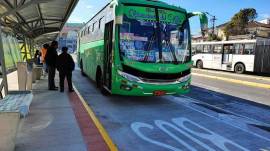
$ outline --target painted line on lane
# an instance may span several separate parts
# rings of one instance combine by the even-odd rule
[[[82,103],[88,114],[93,121],[96,126],[98,129],[101,135],[111,151],[118,151],[118,149],[114,143],[113,142],[109,135],[99,120],[96,116],[92,109],[90,107],[86,102],[75,86],[74,84],[73,86],[75,91],[79,97],[81,102],[82,102]]]
[[[208,75],[196,73],[192,73],[192,75],[197,76],[208,78],[218,80],[225,81],[227,82],[239,84],[253,87],[268,89],[270,89],[270,85],[269,84],[265,84],[253,82],[246,81],[233,79],[221,77]]]
[[[193,71],[198,72],[203,72],[217,74],[223,75],[234,76],[238,77],[247,78],[258,80],[262,80],[263,82],[263,80],[268,81],[270,82],[270,78],[268,77],[259,76],[255,75],[254,76],[252,75],[238,74],[231,72],[233,73],[222,71],[217,71],[213,70],[203,69],[192,68]]]
[[[250,130],[247,126],[243,126],[242,124],[244,123],[245,125],[249,124],[248,122],[250,122],[250,124],[255,123],[257,123],[260,125],[266,126],[268,127],[269,125],[261,121],[254,119],[241,115],[235,113],[209,104],[203,102],[194,98],[183,95],[180,96],[184,97],[182,99],[178,97],[173,96],[169,96],[173,99],[170,100],[181,105],[183,105],[189,108],[202,114],[215,119],[222,122],[232,126],[236,128],[241,130],[258,137],[270,142],[270,141],[269,137],[263,136],[265,135],[258,134]],[[219,116],[223,114],[213,115],[212,115],[196,107],[197,106],[196,103],[203,104],[217,109],[222,110],[234,116],[232,119],[229,115],[230,120],[220,119],[224,116]],[[196,104],[194,105],[189,105],[191,104]],[[240,118],[241,121],[239,121],[239,119]],[[234,122],[231,121],[234,120]],[[236,117],[240,117],[238,118]],[[184,98],[186,99],[183,99]]]

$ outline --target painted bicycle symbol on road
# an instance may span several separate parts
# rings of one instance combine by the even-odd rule
[[[204,127],[186,118],[174,118],[169,122],[161,120],[155,120],[154,123],[156,127],[186,148],[187,150],[196,151],[200,150],[203,148],[209,151],[213,151],[217,150],[215,149],[203,140],[207,140],[213,144],[215,146],[221,150],[228,151],[232,151],[231,148],[234,148],[234,150],[241,151],[247,151],[249,150],[240,145]],[[143,140],[150,143],[171,151],[181,151],[182,149],[173,146],[157,140],[145,135],[142,131],[142,129],[147,129],[152,130],[155,128],[153,125],[141,122],[135,122],[131,124],[131,128],[135,133],[138,136]],[[202,148],[198,149],[198,146],[196,148],[185,140],[181,139],[178,135],[169,130],[168,128],[172,129],[176,131],[180,134],[188,138],[190,143],[191,140]]]

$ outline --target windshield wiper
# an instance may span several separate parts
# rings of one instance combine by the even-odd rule
[[[150,52],[149,52],[152,47],[153,43],[155,42],[156,36],[156,32],[154,32],[151,37],[149,42],[148,43],[147,48],[146,46],[146,50],[143,50],[147,52],[147,53],[144,58],[143,60],[145,63],[148,59],[149,55]]]
[[[165,44],[166,47],[164,48],[168,47],[173,57],[174,61],[173,62],[174,64],[178,64],[178,62],[175,52],[174,47],[173,49],[171,42],[170,44],[170,40],[165,40],[166,43]]]
[[[175,53],[175,49],[172,47],[172,43],[171,45],[170,39],[166,39],[166,37],[168,37],[167,33],[163,30],[162,32],[164,33],[165,37],[165,46],[167,46],[172,54],[174,61],[173,62],[174,64],[178,64],[178,61]]]

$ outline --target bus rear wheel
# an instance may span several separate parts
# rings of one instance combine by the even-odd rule
[[[236,64],[234,69],[235,73],[242,74],[245,72],[245,67],[242,63],[238,63]]]
[[[199,61],[197,61],[196,67],[200,69],[203,69],[203,63],[200,59]]]

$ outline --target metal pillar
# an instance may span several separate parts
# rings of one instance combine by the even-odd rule
[[[0,27],[0,58],[2,70],[2,77],[3,79],[0,85],[1,85],[0,90],[1,95],[0,97],[4,97],[2,95],[2,91],[4,87],[4,95],[6,96],[8,93],[8,88],[7,75],[5,62],[4,51],[3,43],[2,38],[2,32]]]

